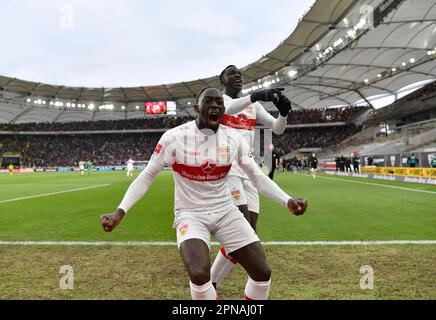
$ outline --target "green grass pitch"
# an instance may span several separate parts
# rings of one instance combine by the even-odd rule
[[[99,223],[99,216],[116,208],[132,180],[127,178],[124,172],[96,172],[82,176],[78,173],[56,173],[0,175],[0,241],[175,241],[175,232],[172,228],[174,189],[171,171],[163,171],[156,179],[148,193],[131,210],[117,230],[104,234]],[[309,204],[308,212],[303,216],[297,218],[272,201],[261,197],[261,214],[258,224],[258,232],[262,241],[360,241],[383,240],[436,240],[436,187],[416,184],[322,176],[315,179],[305,174],[278,173],[275,180],[288,194],[307,197]],[[0,245],[0,278],[0,298],[109,299],[125,298],[138,299],[189,299],[188,279],[175,247],[158,247],[24,246]],[[266,252],[273,271],[272,299],[403,299],[436,298],[436,245],[387,246],[336,247],[326,246],[303,247],[295,246],[266,247]],[[246,276],[239,267],[223,284],[220,294],[223,299],[238,299],[242,297]],[[75,289],[71,291],[59,290],[59,265],[73,264],[77,275]],[[359,267],[365,264],[374,265],[376,274],[375,290],[363,291],[359,288]],[[94,279],[92,275],[99,274],[102,270],[112,275],[104,279]],[[89,187],[93,188],[76,191],[68,191]],[[211,256],[217,251],[214,246]]]

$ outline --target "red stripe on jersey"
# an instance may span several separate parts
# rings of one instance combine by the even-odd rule
[[[221,124],[227,126],[237,129],[248,130],[255,130],[256,124],[256,119],[248,119],[246,115],[245,114],[241,114],[237,116],[233,116],[226,114],[222,117],[221,122]]]
[[[207,182],[220,180],[226,177],[231,168],[231,164],[224,166],[217,166],[211,162],[210,165],[207,161],[201,166],[191,166],[180,164],[176,162],[172,165],[172,169],[183,177],[195,181],[205,181]]]

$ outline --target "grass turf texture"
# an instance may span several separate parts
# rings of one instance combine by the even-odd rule
[[[170,172],[162,172],[144,198],[131,210],[117,230],[109,234],[103,232],[99,223],[99,215],[115,209],[131,181],[122,172],[114,173],[97,173],[81,176],[77,173],[58,173],[7,175],[0,176],[0,241],[175,241],[175,231],[171,228],[173,217],[173,182]],[[360,181],[436,192],[436,187],[423,185],[361,179],[339,178],[332,180],[320,177],[315,179],[303,174],[288,174],[278,173],[275,181],[291,195],[305,196],[309,202],[309,210],[305,216],[296,218],[268,199],[262,199],[258,231],[262,241],[347,241],[382,240],[436,240],[436,193],[424,193],[345,182]],[[110,299],[117,298],[152,299],[189,298],[188,278],[175,247],[34,247],[0,246],[0,298],[97,298]],[[436,246],[403,246],[335,247],[267,247],[266,252],[273,270],[274,283],[271,292],[271,299],[392,299],[436,298]],[[225,282],[220,291],[220,297],[238,299],[242,297],[246,276],[239,267]],[[71,291],[59,290],[59,267],[64,264],[73,265],[75,272],[75,289]],[[375,290],[364,291],[359,288],[359,268],[366,264],[373,265],[375,272]],[[1,203],[5,200],[105,184],[110,186],[18,201]]]
[[[0,254],[2,258],[0,264],[0,299],[190,299],[189,279],[175,247],[68,247],[0,246]],[[436,263],[434,246],[408,246],[313,247],[266,247],[265,250],[273,272],[270,299],[436,299]],[[240,265],[225,280],[219,290],[219,299],[242,299],[247,276]],[[60,290],[59,283],[62,276],[59,272],[61,265],[71,265],[74,270],[74,290]],[[359,272],[362,265],[371,265],[374,270],[374,290],[361,290],[359,283],[362,276]],[[213,253],[217,252],[218,246],[213,246]]]

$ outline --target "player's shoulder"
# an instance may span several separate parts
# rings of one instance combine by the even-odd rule
[[[168,138],[171,137],[179,135],[182,135],[187,132],[192,130],[194,125],[195,125],[195,120],[188,122],[175,127],[166,131],[163,136],[168,137]]]

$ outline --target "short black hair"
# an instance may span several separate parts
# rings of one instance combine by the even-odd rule
[[[232,67],[237,68],[235,65],[230,65],[226,67],[221,73],[219,77],[219,78],[222,83],[223,79],[223,78],[225,71]]]

